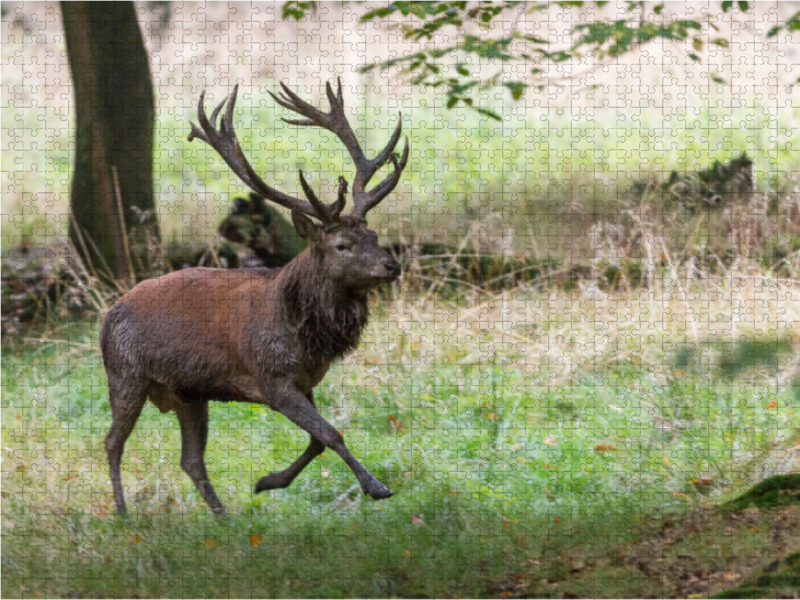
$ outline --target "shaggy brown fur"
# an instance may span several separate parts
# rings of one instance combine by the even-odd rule
[[[181,425],[183,440],[183,466],[213,510],[221,513],[224,509],[207,478],[203,457],[208,429],[208,400],[243,401],[265,404],[289,418],[312,435],[310,447],[289,469],[261,478],[256,491],[286,487],[307,464],[327,446],[338,452],[356,474],[365,492],[379,499],[392,494],[351,456],[340,434],[316,412],[311,394],[334,360],[355,349],[367,320],[367,291],[382,282],[394,280],[399,273],[399,264],[377,245],[377,237],[360,222],[352,222],[330,234],[312,223],[310,246],[283,269],[187,269],[138,284],[109,311],[101,333],[101,347],[109,382],[113,424],[106,441],[118,511],[125,510],[119,467],[124,444],[148,398],[164,412],[176,411]]]

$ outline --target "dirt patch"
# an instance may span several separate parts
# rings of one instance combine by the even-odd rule
[[[800,505],[765,508],[750,507],[737,512],[727,512],[712,506],[689,510],[686,514],[652,518],[647,522],[636,522],[638,541],[617,545],[604,545],[601,538],[585,539],[585,543],[573,545],[550,559],[540,557],[527,563],[510,579],[492,586],[499,597],[539,597],[562,598],[606,597],[679,598],[742,598],[747,597],[796,598],[800,585]]]

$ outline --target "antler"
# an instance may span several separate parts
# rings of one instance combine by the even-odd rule
[[[331,109],[329,113],[325,113],[313,107],[301,99],[281,81],[282,95],[271,94],[278,104],[307,118],[300,120],[282,119],[287,123],[303,126],[316,126],[325,128],[335,134],[345,145],[356,167],[356,175],[352,189],[354,206],[351,215],[363,220],[367,212],[376,205],[392,191],[399,181],[400,176],[407,163],[409,155],[409,144],[406,136],[402,156],[398,158],[394,151],[402,132],[402,117],[401,113],[397,126],[384,150],[372,159],[367,159],[355,136],[345,116],[342,93],[341,80],[337,77],[337,91],[335,95],[329,82],[326,82],[326,91]],[[390,159],[395,169],[384,180],[369,191],[364,189],[375,173],[385,164]],[[342,195],[334,206],[343,206]],[[344,181],[340,178],[340,193]]]
[[[317,198],[304,178],[302,170],[299,172],[301,184],[309,202],[285,194],[267,185],[254,171],[242,151],[234,130],[232,119],[238,88],[236,84],[230,96],[225,98],[213,111],[209,120],[204,111],[204,99],[205,91],[201,93],[198,106],[198,118],[200,128],[191,122],[191,132],[188,137],[188,141],[198,138],[210,145],[220,155],[239,178],[255,192],[276,203],[291,210],[296,210],[319,220],[326,225],[331,225],[339,222],[339,216],[345,204],[347,185],[344,179],[340,176],[337,202],[327,206]],[[216,127],[217,115],[226,106],[219,128]]]

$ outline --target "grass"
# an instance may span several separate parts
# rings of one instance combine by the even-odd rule
[[[466,254],[503,253],[511,268],[549,265],[548,280],[493,292],[439,277],[426,291],[418,282],[439,267],[411,262],[409,276],[380,300],[361,349],[331,370],[315,393],[323,415],[343,431],[352,453],[396,493],[387,502],[365,499],[339,458],[325,452],[288,489],[256,497],[251,489],[261,475],[286,466],[304,450],[308,439],[281,416],[255,405],[213,403],[207,459],[212,482],[231,512],[225,520],[211,517],[180,465],[180,437],[175,417],[147,406],[126,449],[122,471],[132,517],[115,519],[103,441],[110,422],[106,383],[97,341],[100,317],[109,296],[97,287],[74,292],[90,309],[85,321],[75,321],[63,304],[29,309],[39,328],[5,320],[2,353],[2,597],[684,597],[715,594],[791,595],[800,545],[797,505],[721,510],[759,480],[799,470],[797,331],[800,234],[796,221],[798,157],[790,144],[800,113],[780,96],[747,95],[758,63],[731,71],[731,87],[714,86],[690,71],[647,69],[627,88],[612,70],[594,96],[552,89],[506,111],[501,125],[457,111],[445,111],[401,85],[393,107],[368,83],[357,107],[359,134],[370,152],[385,140],[401,104],[413,154],[401,184],[371,222],[393,240],[453,243]],[[326,198],[337,174],[350,172],[347,156],[324,134],[283,125],[265,91],[301,68],[299,54],[270,55],[274,70],[229,58],[263,36],[306,35],[268,28],[252,37],[232,33],[237,24],[211,4],[206,22],[231,28],[226,41],[186,45],[185,40],[204,36],[189,20],[173,20],[180,33],[151,37],[156,81],[155,189],[166,243],[210,241],[241,186],[212,151],[185,141],[198,89],[209,86],[209,105],[242,80],[238,112],[240,141],[265,181],[296,194],[300,166]],[[15,8],[41,15],[26,30],[4,19],[3,81],[9,100],[3,111],[3,253],[59,243],[65,237],[72,135],[67,66],[56,8]],[[755,159],[760,193],[750,204],[697,213],[657,195],[638,196],[629,190],[635,181],[732,159],[744,151]],[[58,262],[31,251],[29,267],[45,271]],[[312,65],[313,78],[298,78],[303,89],[328,72]],[[741,62],[721,55],[704,68]],[[600,276],[573,277],[575,267],[600,272]],[[680,93],[661,94],[665,75]],[[176,46],[192,51],[173,61]],[[751,49],[745,58],[774,56]]]
[[[440,235],[444,227],[455,237],[468,234],[463,226],[454,228],[453,215],[480,216],[499,215],[488,233],[524,232],[541,226],[541,216],[556,222],[566,214],[618,215],[628,207],[634,182],[655,175],[665,180],[673,169],[682,172],[706,169],[714,160],[727,161],[745,151],[755,158],[760,188],[793,192],[793,178],[800,166],[788,142],[791,132],[800,126],[800,112],[789,108],[776,115],[768,105],[734,109],[718,105],[713,94],[699,98],[700,107],[685,108],[677,116],[645,110],[635,129],[620,128],[611,114],[612,127],[587,119],[576,125],[568,111],[555,111],[504,124],[502,130],[473,116],[422,106],[406,111],[406,128],[414,149],[409,166],[387,212],[386,232],[395,235],[423,230]],[[206,240],[216,235],[216,228],[243,187],[214,152],[199,142],[187,143],[188,122],[196,118],[195,109],[168,94],[155,94],[161,98],[155,136],[156,195],[163,230],[168,238]],[[69,116],[44,107],[4,110],[3,123],[7,135],[53,136],[52,143],[34,147],[12,146],[2,153],[2,166],[11,187],[4,212],[13,217],[14,235],[3,243],[5,248],[18,244],[21,235],[37,240],[65,235],[66,222],[52,217],[67,213],[71,130],[58,124]],[[337,141],[321,139],[318,131],[298,129],[278,121],[279,110],[247,91],[240,94],[238,133],[256,171],[270,184],[294,194],[301,194],[296,173],[302,166],[314,185],[332,195],[337,173],[352,173],[349,157]],[[386,111],[368,116],[384,125],[367,136],[368,148],[380,146],[397,116]],[[209,105],[216,104],[225,90],[210,90]],[[742,121],[754,124],[746,129],[721,126]],[[488,157],[502,157],[501,163],[487,162]],[[435,138],[435,147],[424,143]]]
[[[396,289],[393,301],[382,300],[362,347],[328,374],[316,393],[324,415],[343,431],[353,453],[396,493],[388,502],[365,499],[339,458],[326,451],[288,490],[254,497],[251,486],[262,475],[290,464],[308,440],[282,417],[256,405],[213,403],[208,458],[210,477],[232,515],[220,521],[210,516],[180,466],[177,421],[148,404],[126,449],[122,474],[133,514],[130,521],[115,520],[102,440],[110,422],[104,373],[97,347],[98,323],[67,323],[38,341],[3,346],[3,596],[277,596],[284,597],[549,595],[665,596],[722,591],[763,566],[765,559],[745,561],[777,534],[790,551],[797,519],[768,511],[755,517],[766,522],[784,518],[784,526],[761,532],[733,517],[714,517],[717,529],[690,529],[685,519],[711,522],[707,509],[735,496],[756,480],[797,467],[796,397],[793,392],[795,339],[782,298],[793,293],[779,282],[743,277],[745,269],[703,287],[704,304],[688,302],[700,284],[669,280],[655,288],[608,295],[592,287],[545,293],[517,289],[494,295],[466,292],[458,302]],[[762,357],[731,371],[731,340],[757,339]],[[681,551],[646,544],[655,533],[676,529]],[[706,569],[690,586],[686,563]],[[769,340],[780,350],[770,354],[762,349]],[[724,540],[736,532],[734,546]]]

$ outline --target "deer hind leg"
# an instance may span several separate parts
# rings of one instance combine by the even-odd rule
[[[326,445],[312,434],[309,445],[305,451],[291,466],[284,470],[279,472],[273,472],[266,476],[261,478],[257,484],[255,490],[256,494],[268,490],[285,488],[289,486],[302,470],[324,451]],[[315,407],[312,393],[309,393],[306,397],[313,407]]]
[[[177,403],[176,410],[181,429],[182,439],[182,447],[181,466],[194,482],[198,490],[214,513],[219,514],[225,514],[225,508],[216,494],[207,474],[204,457],[208,434],[208,401],[192,403],[182,402]]]
[[[305,396],[295,391],[290,391],[272,408],[285,416],[312,436],[339,454],[357,478],[363,491],[368,494],[374,499],[382,499],[390,497],[393,493],[356,460],[347,448],[342,435],[318,413],[313,403],[309,402]]]
[[[119,377],[109,376],[109,394],[112,413],[112,425],[105,441],[117,513],[124,516],[127,512],[121,480],[120,465],[125,444],[136,424],[146,399],[145,383],[141,381],[131,381]]]

